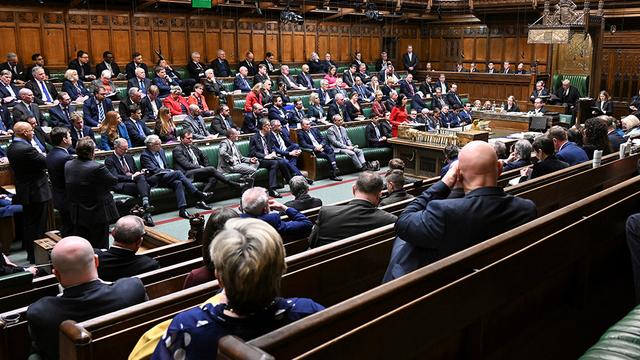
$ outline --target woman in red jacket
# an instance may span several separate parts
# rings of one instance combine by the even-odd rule
[[[163,101],[163,106],[167,107],[170,111],[172,116],[185,114],[189,114],[189,105],[184,97],[181,95],[182,91],[180,87],[176,86],[172,86],[170,91],[170,95],[166,97]]]
[[[400,94],[396,101],[396,105],[392,109],[389,120],[392,126],[392,137],[398,137],[398,125],[407,122],[408,116],[406,109],[407,98],[404,94]]]
[[[246,113],[251,113],[253,108],[253,105],[256,103],[262,105],[262,92],[261,94],[262,87],[262,83],[258,83],[253,86],[253,87],[251,91],[247,93],[244,109],[245,114]]]

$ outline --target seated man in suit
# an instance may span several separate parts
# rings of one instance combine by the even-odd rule
[[[90,137],[95,143],[95,136],[92,128],[84,124],[84,120],[81,112],[75,112],[71,114],[71,120],[72,124],[71,131],[72,147],[75,148],[77,144],[78,139],[85,137]]]
[[[138,88],[146,97],[149,88],[152,84],[151,80],[146,77],[146,71],[143,67],[139,67],[134,70],[135,76],[129,79],[127,83],[127,90],[128,90],[134,87]]]
[[[278,120],[286,126],[289,126],[288,121],[287,113],[284,109],[284,105],[282,97],[279,95],[275,95],[273,99],[273,105],[268,111],[268,119],[274,119]],[[294,122],[293,126],[294,128],[296,124]]]
[[[492,74],[497,73],[497,69],[496,69],[494,64],[493,62],[489,62],[487,65],[486,73]]]
[[[289,130],[285,127],[283,127],[279,120],[275,119],[270,121],[271,127],[270,135],[272,142],[274,151],[280,156],[288,161],[291,174],[297,176],[303,176],[298,167],[297,162],[301,152],[299,145],[291,141],[289,134]],[[314,183],[311,179],[304,177],[309,184]]]
[[[308,117],[304,109],[304,105],[302,99],[298,98],[294,100],[294,108],[288,111],[286,115],[286,122],[289,127],[294,128],[298,127],[302,120],[303,119]],[[275,120],[280,120],[279,118]]]
[[[158,117],[158,112],[162,105],[162,99],[159,98],[159,90],[156,85],[152,85],[149,89],[146,96],[141,100],[140,105],[142,111],[143,121],[148,122],[156,121]]]
[[[84,237],[96,248],[108,248],[108,225],[119,216],[111,191],[117,182],[117,178],[110,173],[104,164],[94,161],[95,143],[90,139],[86,137],[79,140],[76,149],[77,159],[71,160],[65,164],[65,178],[67,199],[69,203],[70,218],[74,229],[73,234]]]
[[[544,81],[537,81],[536,84],[535,88],[532,93],[530,97],[531,102],[534,102],[536,98],[543,98],[543,99],[549,96],[549,93],[545,87]]]
[[[367,142],[367,147],[386,147],[390,145],[387,142],[387,138],[379,124],[380,120],[378,117],[373,117],[371,123],[366,125],[365,131],[365,135]]]
[[[432,82],[432,80],[431,76],[427,75],[425,81],[425,82],[420,85],[419,90],[425,96],[431,96],[435,91],[435,83]]]
[[[512,71],[511,66],[509,62],[507,61],[506,60],[503,64],[502,74],[513,74],[513,69]]]
[[[471,103],[467,102],[463,106],[458,113],[458,116],[460,120],[460,122],[465,124],[466,125],[471,124],[473,121],[472,114]]]
[[[523,63],[519,63],[515,72],[515,74],[527,74],[527,72],[524,68],[524,64]]]
[[[257,66],[255,62],[254,61],[254,56],[253,52],[249,51],[248,50],[245,54],[245,59],[239,62],[238,66],[245,66],[248,70],[248,74],[249,76],[253,76],[256,74],[257,70]]]
[[[217,58],[211,61],[210,67],[213,69],[216,77],[229,77],[233,75],[230,68],[229,63],[226,59],[226,54],[224,50],[218,48],[217,54]]]
[[[160,268],[158,261],[146,255],[136,255],[144,239],[144,235],[146,234],[143,221],[137,216],[128,215],[120,218],[116,223],[111,233],[113,237],[113,244],[107,249],[96,250],[99,262],[98,273],[101,280],[112,282],[122,278],[132,277],[136,275],[155,270]]]
[[[63,290],[58,296],[46,296],[31,304],[27,310],[27,316],[30,335],[34,346],[34,353],[39,355],[39,358],[56,359],[60,358],[58,341],[59,327],[64,320],[72,320],[80,322],[90,319],[141,303],[148,300],[143,283],[137,278],[125,278],[112,283],[102,282],[98,275],[98,259],[91,244],[86,240],[78,236],[64,237],[54,247],[51,252],[51,260],[54,274]]]
[[[361,102],[370,102],[374,100],[375,96],[369,87],[363,83],[362,77],[358,77],[355,79],[355,83],[352,89],[354,93],[355,91],[359,96],[358,101]]]
[[[5,70],[0,71],[0,97],[2,97],[2,101],[9,106],[14,106],[15,102],[19,100],[19,95],[18,97],[19,90],[16,86],[12,81],[12,75],[11,71],[5,69]]]
[[[383,206],[410,199],[415,197],[404,190],[405,180],[404,174],[402,170],[395,169],[388,172],[385,179],[386,181],[386,187],[388,191],[388,195],[380,201],[379,206]]]
[[[301,213],[295,208],[286,206],[274,200],[269,200],[269,196],[266,189],[259,187],[254,187],[244,192],[242,196],[242,218],[254,218],[262,220],[269,224],[285,239],[298,239],[307,237],[310,234],[313,224],[305,215]],[[281,212],[287,215],[288,221],[281,221]]]
[[[13,83],[17,85],[22,85],[26,82],[26,78],[23,65],[19,61],[18,57],[16,53],[11,52],[7,54],[6,61],[0,64],[0,70],[6,70],[10,71],[12,75]]]
[[[463,107],[463,103],[458,94],[458,89],[457,84],[452,84],[448,93],[447,94],[446,99],[447,97],[447,102],[450,106],[450,107],[454,109],[461,108]]]
[[[349,87],[352,87],[355,83],[355,78],[357,77],[356,72],[357,74],[357,65],[355,64],[351,64],[349,68],[350,69],[345,70],[342,77],[343,82]]]
[[[270,75],[274,75],[280,73],[280,69],[277,69],[273,63],[273,62],[275,58],[274,54],[271,52],[266,52],[265,55],[264,60],[259,64],[263,64],[266,66],[267,72]]]
[[[547,111],[544,107],[545,103],[544,102],[541,98],[536,98],[534,101],[534,109],[532,109],[529,113],[529,114],[537,116],[541,116],[545,114]]]
[[[103,86],[94,87],[93,96],[83,103],[83,114],[85,121],[88,126],[97,126],[104,121],[107,112],[114,110],[112,102],[110,99],[106,98],[107,92],[106,88]]]
[[[31,116],[28,116],[25,121],[27,124],[28,122],[34,132],[33,138],[31,142],[32,146],[38,151],[44,154],[49,151],[51,147],[50,142],[50,138],[49,136],[36,121],[35,117]]]
[[[173,189],[176,196],[180,217],[187,219],[192,218],[187,209],[187,205],[185,193],[185,189],[198,200],[196,204],[196,208],[208,210],[210,207],[206,205],[205,201],[211,198],[212,194],[206,193],[198,190],[186,176],[181,172],[169,168],[160,138],[156,135],[149,135],[145,141],[146,148],[140,156],[140,160],[142,168],[148,171],[147,181],[153,186],[165,187]]]
[[[446,80],[446,78],[445,74],[440,74],[438,81],[436,81],[435,86],[441,88],[442,93],[444,94],[448,93],[449,89],[450,89],[449,84]]]
[[[325,78],[320,81],[320,87],[317,91],[318,96],[320,100],[320,105],[322,106],[326,106],[330,104],[333,100],[332,93],[330,89],[329,88],[328,82]]]
[[[278,186],[277,175],[279,172],[287,183],[292,176],[289,162],[285,159],[279,157],[274,148],[271,135],[270,137],[271,127],[269,119],[261,119],[261,129],[250,139],[250,156],[254,157],[258,159],[260,168],[266,168],[269,173],[269,195],[273,197],[279,198],[283,196],[275,190]]]
[[[289,185],[291,194],[294,196],[294,200],[290,200],[283,205],[294,208],[299,211],[303,211],[306,210],[320,207],[323,203],[321,199],[313,197],[309,194],[309,184],[305,178],[301,176],[295,176],[290,180]]]
[[[122,119],[125,120],[129,118],[130,110],[133,107],[140,108],[142,99],[145,95],[136,87],[132,87],[128,89],[128,97],[120,102],[118,111]]]
[[[43,122],[42,116],[38,106],[34,101],[34,94],[30,89],[26,88],[20,89],[18,94],[20,99],[21,100],[14,104],[13,113],[14,122],[22,121],[26,121],[27,118],[32,116],[36,118],[38,124],[42,126],[46,126],[47,122]]]
[[[194,79],[199,82],[202,79],[206,77],[205,74],[207,67],[206,65],[200,62],[201,58],[201,54],[195,51],[191,53],[191,61],[187,65],[187,69],[190,77]]]
[[[32,74],[35,80],[29,80],[25,85],[25,87],[33,91],[35,102],[39,105],[57,105],[57,91],[54,85],[49,81],[43,67],[36,66],[32,70]]]
[[[395,222],[398,217],[377,208],[380,201],[383,184],[382,178],[373,172],[366,171],[359,174],[357,181],[353,187],[354,199],[343,205],[325,206],[321,208],[309,239],[311,248],[317,247],[350,237]]]
[[[111,72],[108,70],[103,70],[99,75],[98,73],[99,78],[91,82],[91,86],[95,87],[100,86],[104,86],[107,90],[107,97],[113,101],[120,100],[120,96],[118,92],[118,88],[113,81]],[[84,84],[78,81],[77,84]],[[76,90],[76,93],[82,92],[77,90]]]
[[[58,92],[58,105],[53,107],[49,109],[49,120],[50,126],[56,127],[59,126],[70,128],[72,127],[71,120],[71,113],[76,112],[75,106],[71,105],[71,97],[65,92]]]
[[[525,139],[521,139],[516,142],[513,146],[513,150],[507,159],[499,160],[502,163],[503,171],[507,171],[527,166],[531,164],[531,159],[532,145],[529,141]]]
[[[218,182],[219,181],[228,185],[236,189],[240,189],[247,184],[239,183],[228,179],[214,167],[209,165],[208,158],[198,147],[193,145],[193,133],[189,130],[184,130],[180,138],[181,143],[172,150],[174,166],[174,169],[180,171],[189,179],[193,182],[206,182],[202,192],[213,193]]]
[[[250,86],[247,78],[248,74],[248,71],[246,67],[240,67],[239,71],[234,80],[234,90],[239,90],[243,93],[251,91],[251,87]]]
[[[169,94],[172,86],[181,86],[167,74],[166,69],[160,66],[158,66],[154,69],[156,76],[153,80],[153,84],[157,86],[159,90],[159,96],[161,99],[167,97]]]
[[[254,133],[258,131],[259,127],[259,122],[263,117],[267,117],[269,110],[258,103],[254,103],[252,108],[252,112],[244,114],[244,119],[242,129],[242,133],[246,134],[250,133]]]
[[[435,93],[432,95],[431,104],[432,109],[436,109],[441,110],[444,106],[448,106],[449,104],[445,96],[442,95],[442,91],[441,88],[437,87],[436,89],[435,87]]]
[[[419,113],[424,109],[427,109],[428,105],[427,104],[423,99],[423,94],[419,91],[418,90],[411,98],[410,96],[411,104],[411,109],[414,110]]]
[[[348,122],[352,120],[347,112],[345,102],[345,97],[339,93],[335,95],[334,102],[329,105],[327,116],[328,119],[333,119],[334,115],[340,115],[343,120]]]
[[[301,68],[301,73],[296,76],[296,82],[300,85],[307,89],[314,89],[313,80],[310,74],[309,65],[305,64],[303,64]]]
[[[131,155],[127,153],[129,147],[126,139],[120,138],[115,138],[114,143],[113,154],[105,159],[105,165],[111,174],[117,178],[117,182],[114,188],[114,192],[124,194],[135,197],[139,197],[144,213],[143,218],[145,225],[150,226],[156,226],[155,225],[150,213],[154,209],[150,202],[150,186],[145,176],[145,172],[137,168],[135,161]]]
[[[130,107],[129,111],[129,115],[124,122],[133,147],[139,147],[144,146],[144,141],[148,135],[152,134],[151,130],[147,126],[142,117],[142,110],[137,106],[135,105]]]
[[[255,86],[258,83],[264,83],[264,81],[269,80],[270,80],[270,78],[267,70],[267,66],[264,64],[259,64],[257,73],[254,75],[253,80],[253,84],[251,85]]]
[[[352,161],[357,171],[365,171],[370,169],[370,165],[366,160],[363,152],[357,145],[353,145],[348,135],[346,130],[343,126],[344,122],[340,115],[336,114],[332,119],[333,125],[327,130],[327,139],[329,143],[333,148],[335,153],[342,153],[348,156]]]
[[[567,130],[559,126],[554,126],[549,129],[548,135],[553,141],[557,159],[565,162],[572,166],[589,160],[588,156],[583,149],[573,142],[568,141],[568,137]]]
[[[305,88],[304,86],[300,85],[290,76],[289,71],[289,66],[287,65],[282,65],[281,68],[281,74],[278,80],[279,83],[283,83],[288,91],[293,90],[304,90]]]
[[[109,70],[113,78],[118,78],[121,72],[119,67],[115,60],[113,53],[110,51],[104,51],[103,54],[103,62],[96,65],[96,74],[101,74],[105,70]]]
[[[217,135],[213,135],[207,130],[205,125],[204,120],[201,115],[201,111],[197,104],[191,104],[189,107],[190,116],[189,114],[183,121],[183,129],[186,131],[190,131],[193,135],[194,139],[213,139],[217,137]]]
[[[410,72],[405,78],[399,82],[400,86],[400,93],[405,94],[408,98],[412,98],[416,91],[415,85],[413,83],[413,76]]]
[[[234,122],[230,115],[230,108],[226,105],[220,105],[217,115],[213,117],[211,124],[209,129],[212,134],[217,134],[220,136],[227,136],[227,133],[230,128],[234,128],[239,131],[240,130]]]
[[[503,189],[496,185],[502,167],[492,146],[483,141],[473,141],[464,146],[459,155],[458,161],[453,164],[443,178],[424,192],[406,207],[396,223],[396,239],[388,268],[383,281],[390,281],[416,269],[479,243],[511,229],[535,219],[537,211],[533,201],[506,194]],[[455,187],[462,187],[465,197],[447,199]],[[456,226],[443,226],[448,219],[456,219]],[[469,216],[471,210],[474,216]]]
[[[460,126],[460,122],[458,117],[456,113],[455,112],[450,110],[448,105],[446,105],[442,107],[440,115],[440,124],[442,128],[451,128]]]
[[[298,133],[298,143],[303,150],[311,151],[318,157],[324,158],[329,161],[331,167],[330,178],[335,181],[342,181],[342,178],[338,176],[339,169],[338,169],[333,149],[322,135],[319,130],[315,128],[311,128],[311,121],[305,118],[302,122],[301,129]]]
[[[96,76],[92,74],[90,66],[90,61],[89,54],[82,50],[76,52],[77,58],[73,60],[69,64],[68,69],[76,70],[80,81],[87,82],[95,80]]]
[[[575,106],[578,101],[580,97],[579,91],[576,87],[571,84],[569,80],[563,80],[561,87],[557,89],[554,95],[557,97],[556,103],[560,104],[564,106],[567,114],[571,114],[575,110]]]
[[[148,72],[148,67],[143,61],[143,56],[138,52],[134,52],[132,55],[132,61],[127,64],[125,68],[126,74],[128,80],[141,76],[137,73],[137,69],[143,69],[145,74]],[[146,94],[146,89],[140,89],[143,90]],[[138,86],[137,84],[131,86]]]
[[[221,141],[219,147],[218,167],[221,172],[228,173],[240,173],[242,181],[248,184],[247,187],[253,187],[254,177],[259,165],[257,158],[243,156],[240,152],[235,143],[238,140],[240,132],[233,128],[230,128],[227,133],[227,138]]]

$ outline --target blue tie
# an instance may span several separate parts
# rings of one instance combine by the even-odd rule
[[[139,121],[135,121],[136,124],[140,135],[143,136],[145,135],[145,133],[142,126]]]
[[[99,122],[102,122],[104,120],[105,116],[104,109],[102,103],[98,103],[97,106],[98,110],[98,114]]]
[[[140,85],[140,90],[143,92],[145,92],[145,89],[144,80],[141,80],[139,81]]]
[[[46,87],[44,82],[40,82],[41,87],[43,92],[43,94],[45,94],[47,101],[48,102],[52,102],[52,99],[48,90]]]
[[[159,153],[155,153],[155,157],[157,161],[159,166],[161,169],[165,169],[164,163]]]

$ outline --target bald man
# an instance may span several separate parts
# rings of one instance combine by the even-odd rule
[[[112,283],[106,283],[99,279],[97,270],[99,262],[90,243],[81,237],[72,236],[64,238],[56,244],[51,253],[53,272],[63,289],[62,294],[55,296],[47,296],[30,305],[27,311],[27,318],[29,326],[29,331],[36,353],[47,359],[59,359],[58,341],[59,325],[65,320],[83,321],[146,301],[147,297],[144,286],[139,278],[125,278]]]
[[[502,165],[498,160],[493,147],[486,142],[474,141],[463,147],[458,156],[458,161],[452,164],[442,180],[432,186],[410,204],[400,216],[396,224],[397,237],[384,281],[389,281],[421,267],[486,240],[530,221],[536,218],[536,206],[532,201],[507,195],[502,188],[497,187],[497,180],[502,170]],[[448,198],[453,188],[461,188],[465,195],[459,198]]]

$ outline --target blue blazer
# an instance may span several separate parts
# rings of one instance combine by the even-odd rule
[[[316,91],[320,99],[320,103],[322,106],[326,106],[333,102],[333,97],[330,91],[324,91],[321,89],[317,89]],[[326,94],[328,95],[330,100],[328,101],[329,102],[325,101],[326,95],[324,94]]]
[[[249,83],[247,79],[243,79],[246,81],[242,81],[241,75],[240,77],[239,75],[235,77],[234,82],[234,90],[241,90],[241,92],[247,92],[251,91],[251,88]]]
[[[310,149],[314,149],[314,147],[310,137],[306,132],[302,130],[297,132],[298,138],[298,142],[301,148]],[[324,148],[328,147],[327,141],[321,134],[319,130],[315,128],[311,128],[310,131],[318,143],[320,143]]]
[[[433,185],[408,205],[398,219],[396,226],[397,239],[393,247],[391,259],[383,281],[389,281],[421,267],[477,244],[535,219],[537,215],[536,206],[532,201],[508,195],[500,187],[485,187],[474,190],[461,197],[461,193],[455,198],[448,198],[452,191],[441,181]]]
[[[446,114],[446,115],[443,113],[439,114],[441,115],[440,119],[441,125],[441,127],[446,128],[450,126],[451,127],[455,127],[459,126],[459,119],[457,115],[453,112],[451,111]]]
[[[0,104],[0,130],[7,131],[5,130],[12,129],[12,128],[14,124],[13,123],[12,115],[8,108],[6,104],[2,104],[1,106]]]
[[[565,162],[572,166],[585,161],[589,160],[588,156],[584,150],[578,146],[573,142],[566,142],[556,154],[556,157],[560,160]]]
[[[71,120],[67,116],[62,110],[60,106],[55,106],[49,109],[49,115],[50,113],[49,121],[50,125],[54,127],[59,126],[68,127],[68,128],[72,127]],[[69,105],[69,117],[76,110],[74,105]]]
[[[146,169],[150,171],[151,175],[155,175],[156,174],[164,171],[160,166],[152,152],[147,149],[145,149],[140,156],[140,160],[141,168]],[[164,169],[170,169],[163,148],[159,152],[160,156],[163,161]]]
[[[92,96],[84,102],[83,107],[83,116],[85,124],[89,126],[94,127],[99,124],[98,110],[96,96]],[[113,111],[114,110],[112,102],[109,98],[105,98],[103,102],[103,106],[105,114],[109,111]]]
[[[298,238],[307,237],[311,232],[313,224],[306,216],[295,209],[290,206],[285,212],[290,221],[282,221],[280,214],[276,212],[255,216],[242,213],[241,218],[256,218],[266,222],[276,229],[281,236],[291,238]]]
[[[281,136],[287,149],[288,150],[283,150],[279,147],[277,142],[275,133],[272,131],[269,136],[270,136],[273,146],[273,150],[278,154],[284,157],[288,156],[289,151],[299,148],[298,144],[293,143],[290,138],[289,130],[285,127],[282,127],[281,132]]]
[[[144,120],[140,120],[135,123],[130,119],[124,121],[125,126],[127,131],[130,138],[130,145],[137,146],[145,146],[144,141],[147,136],[152,134],[150,129],[147,126]],[[140,133],[137,124],[142,125],[143,133]]]
[[[280,121],[280,122],[283,126],[287,126],[288,124],[288,119],[286,110],[283,108],[278,109],[276,106],[273,106],[269,108],[268,114],[268,118],[271,120],[276,119]]]
[[[259,127],[258,120],[253,113],[245,113],[244,118],[242,129],[241,128],[243,134],[253,133],[257,132]]]
[[[100,144],[99,148],[105,151],[109,151],[113,149],[113,143],[106,134],[101,134]],[[117,125],[119,137],[126,139],[128,143],[129,147],[132,147],[131,139],[128,133],[126,125],[123,122]]]
[[[80,91],[73,85],[71,81],[67,80],[66,79],[63,83],[62,89],[63,91],[68,93],[72,100],[76,100],[79,96],[85,96],[90,95],[90,94],[89,90],[85,87],[83,82],[78,80],[77,84],[80,89]]]
[[[153,80],[153,82],[159,89],[160,90],[159,95],[160,98],[164,98],[168,96],[169,96],[170,92],[171,86],[179,86],[178,82],[173,81],[170,83],[165,79],[156,76]]]
[[[6,104],[9,106],[13,106],[18,99],[19,101],[19,90],[12,82],[10,85],[11,88],[15,94],[15,99],[11,102]],[[4,98],[7,97],[12,96],[10,92],[8,91],[4,85],[0,84],[0,97]]]

